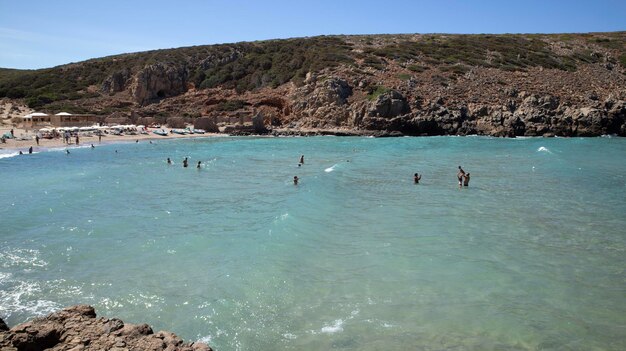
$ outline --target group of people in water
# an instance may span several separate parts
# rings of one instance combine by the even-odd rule
[[[186,168],[187,168],[189,164],[188,157],[185,157],[183,160],[183,167]],[[202,165],[201,161],[198,161],[196,168],[200,169],[202,166]],[[167,164],[170,164],[171,166],[172,162],[171,159],[168,156],[167,160]]]
[[[459,184],[459,188],[462,188],[464,186],[469,186],[470,177],[470,173],[463,170],[461,166],[458,166],[458,171],[457,176]],[[415,172],[414,177],[414,184],[418,184],[422,177],[423,176]]]
[[[459,186],[460,188],[464,186],[469,186],[470,177],[470,173],[463,170],[461,166],[457,166],[459,171],[457,175],[459,182]],[[418,173],[414,173],[413,179],[415,184],[419,184],[420,180],[422,179],[422,175]],[[301,155],[300,160],[297,167],[301,167],[304,163],[304,155]],[[298,176],[294,176],[293,181],[294,185],[298,185],[299,180],[300,180]]]

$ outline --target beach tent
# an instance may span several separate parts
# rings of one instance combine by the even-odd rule
[[[32,113],[26,116],[36,117],[48,116],[48,114],[40,112],[36,112]]]

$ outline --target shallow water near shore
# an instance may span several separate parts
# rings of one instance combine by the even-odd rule
[[[626,138],[540,138],[502,139],[481,137],[367,138],[312,137],[308,138],[206,138],[106,145],[72,150],[69,156],[62,150],[0,159],[0,219],[0,314],[10,326],[77,302],[93,304],[99,316],[117,317],[129,323],[150,323],[155,330],[171,330],[186,340],[203,340],[218,350],[400,350],[404,349],[453,350],[626,350]],[[458,164],[473,175],[469,188],[459,189],[455,179]],[[415,171],[424,175],[419,185],[412,184]],[[190,168],[182,168],[183,157],[190,158]],[[305,164],[298,168],[299,155],[305,154]],[[294,174],[301,178],[298,187],[292,184]]]

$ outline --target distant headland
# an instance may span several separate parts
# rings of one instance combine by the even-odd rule
[[[191,124],[204,129],[224,129],[233,134],[263,131],[340,131],[339,135],[448,135],[535,136],[597,136],[607,134],[626,136],[626,31],[609,33],[468,35],[426,34],[326,36],[179,48],[118,55],[38,70],[0,69],[0,122],[5,126],[19,123],[19,117],[33,112],[87,114],[97,116],[105,123],[168,124],[172,126]],[[251,129],[255,116],[257,127]]]

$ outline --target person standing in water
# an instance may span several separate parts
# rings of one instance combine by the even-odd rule
[[[457,176],[459,184],[459,188],[461,188],[463,185],[463,180],[465,176],[465,171],[461,168],[463,167],[459,166],[458,167],[459,172],[458,170]]]
[[[463,185],[467,187],[469,184],[470,178],[470,174],[469,172],[465,174],[464,181]]]
[[[294,185],[298,185],[299,178],[296,176],[294,176],[293,181]]]
[[[202,168],[201,167],[201,161],[198,161],[197,168],[198,169]]]
[[[299,163],[301,165],[305,164],[304,163],[304,155],[301,155]]]
[[[414,182],[415,184],[419,184],[419,182],[421,179],[421,175],[420,175],[417,173],[415,173],[414,176]]]
[[[33,153],[33,147],[31,147],[33,146],[29,147],[28,153],[31,154]]]
[[[167,164],[170,164],[171,166],[172,163],[170,158],[168,156],[167,160]]]
[[[183,167],[186,167],[184,168],[188,167],[188,159],[186,156],[185,159],[183,161]]]

